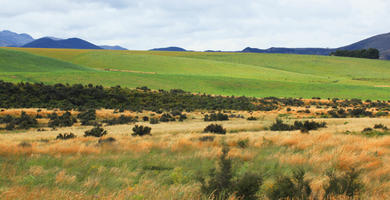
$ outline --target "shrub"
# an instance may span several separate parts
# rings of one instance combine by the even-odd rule
[[[135,136],[139,136],[150,135],[151,129],[150,127],[144,126],[140,125],[142,126],[135,125],[132,130],[133,130],[133,134],[131,135]]]
[[[79,113],[77,117],[79,118],[82,125],[93,125],[93,122],[92,121],[96,120],[96,110],[90,109],[90,110],[83,112]]]
[[[235,194],[239,199],[246,200],[255,200],[259,198],[256,195],[256,194],[263,182],[262,178],[259,174],[248,172],[236,181],[235,186],[234,188],[236,193]]]
[[[324,185],[325,195],[324,194],[325,199],[330,199],[332,195],[346,195],[352,198],[358,194],[363,189],[363,185],[359,180],[359,178],[360,172],[352,168],[343,174],[339,175],[335,175],[337,174],[332,170],[327,171],[326,175],[328,176],[329,180],[328,184]]]
[[[226,134],[226,129],[224,129],[222,125],[215,124],[211,124],[207,126],[204,130],[205,133],[211,133],[222,134]]]
[[[144,122],[145,122],[149,121],[149,117],[147,116],[145,116],[142,118]]]
[[[288,131],[293,130],[293,127],[287,124],[283,123],[284,122],[280,119],[277,119],[276,122],[273,123],[270,128],[271,131]]]
[[[115,118],[107,120],[104,120],[103,123],[107,123],[108,125],[125,124],[136,122],[137,120],[130,116],[121,115],[119,118]]]
[[[72,133],[68,133],[70,134],[66,133],[63,134],[59,133],[61,134],[57,135],[56,139],[59,140],[57,139],[66,140],[76,138],[76,137],[77,136]]]
[[[388,130],[387,126],[386,126],[382,124],[375,124],[374,127],[374,129],[377,129]]]
[[[275,184],[267,191],[267,195],[269,199],[273,200],[286,199],[303,199],[301,200],[309,199],[311,193],[310,182],[311,181],[305,180],[304,181],[305,171],[302,169],[298,169],[293,172],[293,176],[291,177],[285,176],[281,176],[277,177]]]
[[[49,116],[50,120],[48,124],[48,126],[53,128],[54,127],[67,127],[71,126],[78,121],[73,117],[72,116],[70,112],[66,112],[61,116],[59,116],[55,113],[54,113]]]
[[[249,121],[256,121],[258,119],[255,117],[251,116],[246,119]]]
[[[388,116],[390,114],[387,112],[378,112],[375,114],[375,118],[376,117]]]
[[[213,113],[209,115],[206,114],[204,117],[204,121],[225,121],[229,120],[229,116],[226,114],[220,113],[214,114],[216,113]]]
[[[165,114],[161,114],[163,115],[161,116],[159,121],[161,122],[165,122],[176,121],[176,119],[171,115],[167,113],[163,113]]]
[[[297,130],[301,130],[301,132],[307,132],[311,130],[316,130],[320,128],[326,127],[326,123],[324,122],[307,121],[301,122],[303,121],[295,121],[293,125],[285,124],[281,119],[277,119],[276,122],[275,122],[271,125],[270,130],[275,131],[286,131]]]
[[[7,124],[5,128],[6,130],[21,129],[27,129],[38,126],[38,122],[35,117],[32,117],[28,115],[24,112],[22,110],[21,115],[21,116],[17,118],[13,118],[13,117],[8,115],[1,119],[2,122],[6,122]]]
[[[181,122],[187,119],[187,118],[186,114],[180,114],[179,118],[179,122]]]
[[[157,118],[150,118],[150,124],[158,124],[159,123],[159,119]]]
[[[101,137],[107,134],[107,131],[102,128],[103,127],[97,126],[93,128],[92,129],[85,132],[84,137],[92,136],[95,137]]]
[[[19,143],[18,146],[24,148],[30,148],[33,146],[29,143],[24,141],[24,142]]]
[[[227,157],[229,149],[225,144],[222,149],[222,153],[219,159],[218,165],[218,169],[214,168],[210,171],[208,180],[202,177],[198,178],[201,183],[201,191],[210,199],[227,199],[230,195],[234,194],[241,199],[248,200],[252,200],[257,199],[256,194],[260,187],[262,183],[262,178],[260,175],[253,173],[246,173],[241,177],[240,177],[235,180],[233,178],[232,164],[232,160]]]

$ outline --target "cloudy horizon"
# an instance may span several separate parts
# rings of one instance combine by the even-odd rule
[[[164,1],[152,0],[114,0],[110,1],[98,0],[61,0],[57,1],[43,0],[12,0],[0,0],[0,30],[8,30],[19,33],[26,33],[36,38],[47,36],[62,38],[78,37],[99,45],[119,45],[132,50],[145,50],[158,47],[177,46],[192,50],[241,50],[246,47],[266,48],[273,47],[315,47],[332,48],[344,46],[375,35],[389,32],[390,22],[386,19],[390,18],[390,2],[383,0],[362,1],[364,0],[244,0],[239,2],[232,0],[198,0],[194,1],[184,0],[168,0]]]

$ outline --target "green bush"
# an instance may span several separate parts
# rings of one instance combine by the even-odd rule
[[[157,118],[150,118],[150,124],[158,124],[159,123],[159,119]]]
[[[163,115],[161,116],[159,121],[161,122],[165,122],[176,121],[176,119],[171,115],[167,113],[163,113],[165,114],[161,114]]]
[[[343,174],[339,175],[336,174],[334,170],[328,170],[326,174],[328,176],[329,180],[328,184],[324,186],[325,195],[324,196],[325,199],[331,199],[332,196],[337,195],[345,195],[349,197],[353,198],[360,193],[363,188],[363,184],[360,182],[359,178],[360,172],[352,168]]]
[[[249,121],[256,121],[258,119],[255,117],[251,116],[246,119]]]
[[[216,136],[203,136],[199,138],[199,141],[205,142],[209,142],[207,141],[211,142],[214,141],[215,137]]]
[[[68,133],[70,134],[66,133],[62,134],[60,133],[61,134],[57,135],[56,139],[59,140],[59,139],[62,140],[66,140],[76,138],[76,137],[77,136],[72,133]]]
[[[55,113],[54,113],[49,116],[50,120],[49,121],[48,126],[53,128],[56,127],[67,127],[71,126],[78,121],[77,120],[77,119],[73,117],[72,116],[70,112],[66,112],[61,116],[59,116]]]
[[[229,116],[226,114],[220,113],[214,114],[216,113],[213,113],[209,115],[206,114],[204,117],[204,121],[225,121],[229,120]]]
[[[135,125],[132,130],[133,130],[133,131],[132,135],[134,136],[138,136],[151,135],[150,133],[152,129],[153,128],[146,126],[144,126],[140,125],[142,126]]]
[[[96,120],[96,110],[92,109],[89,110],[84,112],[79,113],[77,117],[79,118],[82,125],[94,125],[94,121]]]
[[[307,121],[301,122],[303,121],[295,121],[293,125],[285,124],[281,119],[277,119],[276,122],[275,122],[271,125],[270,130],[275,131],[284,131],[301,130],[301,132],[307,132],[311,130],[316,130],[320,128],[326,127],[326,123],[324,122]]]
[[[97,137],[101,137],[107,134],[107,131],[105,130],[101,127],[99,126],[97,126],[93,128],[92,129],[85,132],[84,137],[88,137],[90,136]]]
[[[310,181],[306,180],[304,180],[305,172],[303,169],[298,169],[293,172],[293,176],[291,177],[285,176],[281,176],[277,177],[276,181],[272,188],[271,188],[267,191],[267,197],[272,200],[287,199],[299,199],[304,200],[309,199],[310,195],[312,191],[310,187]]]
[[[202,177],[198,178],[201,183],[201,189],[202,193],[206,195],[210,199],[228,199],[231,195],[235,194],[240,199],[248,200],[252,200],[257,199],[256,194],[260,187],[262,183],[262,178],[260,175],[253,173],[246,173],[241,177],[234,179],[232,168],[232,160],[227,157],[229,150],[228,146],[224,145],[222,149],[222,153],[219,159],[218,165],[218,169],[214,168],[210,170],[209,176],[207,180]]]
[[[226,134],[226,129],[224,129],[222,125],[215,124],[211,124],[209,125],[204,129],[204,133],[211,133],[222,134]]]
[[[133,122],[137,122],[137,120],[131,116],[128,116],[122,115],[118,118],[116,118],[105,120],[103,120],[103,123],[107,123],[109,125],[126,124],[133,123]]]

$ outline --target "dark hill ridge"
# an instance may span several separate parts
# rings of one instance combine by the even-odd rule
[[[167,47],[165,48],[157,48],[149,50],[150,51],[186,51],[188,50],[178,47]]]
[[[278,53],[295,54],[318,55],[328,55],[332,52],[339,50],[358,50],[362,49],[375,48],[379,50],[381,59],[386,59],[390,60],[390,33],[386,33],[388,34],[383,34],[375,36],[369,38],[350,45],[338,48],[328,49],[330,48],[275,48],[275,47],[267,49],[261,49],[248,47],[240,52],[253,53]]]
[[[0,31],[0,47],[6,47],[10,46],[15,47],[21,46],[28,43],[33,41],[34,40],[30,35],[26,34],[19,34],[6,30],[2,31]]]
[[[33,41],[27,44],[22,46],[22,47],[33,48],[55,48],[76,49],[102,49],[102,48],[84,40],[77,38],[72,38],[61,40],[55,40],[51,38],[47,37],[45,37]]]

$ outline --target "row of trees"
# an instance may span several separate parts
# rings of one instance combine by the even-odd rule
[[[329,54],[332,56],[352,57],[361,58],[375,59],[379,59],[380,55],[380,53],[378,49],[370,48],[369,49],[355,50],[338,50]]]

